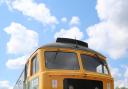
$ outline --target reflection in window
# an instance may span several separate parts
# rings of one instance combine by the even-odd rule
[[[45,52],[45,59],[46,59],[45,63],[47,68],[52,69],[67,69],[71,70],[69,69],[74,70],[78,70],[79,69],[79,65],[77,57],[75,53],[71,53],[67,52],[69,53],[65,52]]]
[[[96,70],[98,73],[102,73],[102,65],[98,65],[100,66],[97,66]]]
[[[39,62],[36,56],[32,59],[32,74],[34,74],[38,72],[39,68]]]
[[[93,57],[88,55],[82,54],[81,57],[84,69],[89,71],[101,73],[108,74],[108,71],[106,67],[106,63],[103,61],[102,61],[97,57]]]
[[[108,69],[107,71],[107,66],[104,66],[104,74],[109,74]]]

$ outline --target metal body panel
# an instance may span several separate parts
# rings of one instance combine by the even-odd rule
[[[106,61],[106,57],[103,55],[87,47],[79,45],[68,43],[61,43],[57,42],[59,43],[54,43],[46,45],[43,46],[39,48],[31,55],[26,64],[28,65],[28,74],[24,73],[22,73],[16,84],[13,89],[64,89],[64,80],[67,79],[76,79],[88,80],[92,81],[90,80],[102,81],[103,85],[103,89],[108,89],[107,86],[109,82],[110,84],[110,89],[114,89],[114,81],[110,73],[110,70],[108,75],[104,74],[96,73],[97,72],[92,72],[88,71],[83,68],[82,61],[80,55],[81,54],[86,54],[92,56],[94,56],[94,54],[97,54],[101,60],[102,60]],[[47,51],[56,51],[69,52],[73,52],[77,54],[77,56],[80,68],[79,70],[70,70],[58,69],[50,69],[46,68],[45,59],[44,51],[45,52]],[[32,75],[32,66],[33,68],[32,62],[32,58],[36,55],[37,55],[39,62],[39,70],[36,74]],[[24,82],[24,86],[23,84],[19,85],[22,86],[22,85],[25,87],[19,88],[16,87],[19,82],[20,81]],[[21,75],[25,74],[27,74],[24,76]],[[28,76],[26,77],[25,77],[26,75]]]

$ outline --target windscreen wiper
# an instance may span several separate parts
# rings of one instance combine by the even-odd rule
[[[56,52],[55,53],[55,54],[53,58],[53,62],[52,60],[53,63],[56,59],[59,52],[59,49],[58,48]]]

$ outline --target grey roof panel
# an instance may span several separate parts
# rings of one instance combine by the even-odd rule
[[[59,43],[53,43],[45,45],[39,48],[50,47],[54,47],[63,48],[67,48],[79,50],[87,51],[95,53],[104,57],[106,57],[100,53],[93,50],[89,48],[82,46],[68,43],[61,43],[57,42]]]

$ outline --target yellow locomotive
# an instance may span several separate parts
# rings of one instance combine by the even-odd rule
[[[52,43],[47,45],[45,45],[37,49],[30,57],[26,63],[24,69],[16,83],[13,89],[114,89],[114,84],[113,79],[111,75],[106,61],[106,57],[99,53],[89,48],[88,49],[88,44],[79,40],[64,38],[57,38],[57,39],[56,43]]]

